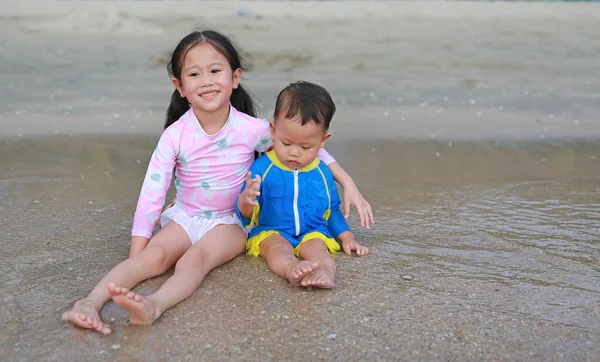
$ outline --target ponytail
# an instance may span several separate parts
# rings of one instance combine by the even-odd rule
[[[231,105],[239,111],[256,118],[256,110],[254,102],[248,92],[243,88],[240,83],[237,88],[233,90],[231,95],[230,100]]]
[[[248,92],[239,84],[237,88],[233,90],[230,100],[231,105],[237,110],[253,117],[256,117],[256,108],[254,102]],[[262,154],[254,150],[254,160],[258,159]]]
[[[167,110],[165,123],[164,128],[166,129],[175,122],[189,110],[190,106],[188,102],[187,98],[181,96],[177,89],[172,93],[170,103]]]

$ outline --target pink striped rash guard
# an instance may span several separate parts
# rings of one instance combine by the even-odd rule
[[[217,218],[234,214],[234,201],[241,191],[242,185],[254,159],[254,151],[265,152],[272,144],[271,133],[268,120],[251,117],[231,107],[229,117],[225,125],[218,133],[211,135],[205,133],[195,115],[191,109],[163,132],[151,157],[139,197],[133,222],[132,235],[150,238],[165,201],[166,194],[171,183],[173,170],[175,170],[176,203],[185,209],[189,216],[199,215],[209,218]],[[336,161],[322,148],[317,157],[327,165]]]

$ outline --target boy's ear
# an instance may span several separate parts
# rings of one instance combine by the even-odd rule
[[[243,75],[243,71],[242,68],[237,68],[233,73],[233,85],[232,83],[233,89],[237,89],[241,81]]]
[[[322,140],[321,143],[321,148],[323,148],[325,146],[326,142],[331,136],[331,132],[327,131],[324,135]]]
[[[274,120],[272,121],[270,121],[271,136],[273,141],[274,141],[275,125]]]
[[[185,97],[181,83],[177,78],[173,77],[172,80],[173,84],[179,93],[181,97]]]

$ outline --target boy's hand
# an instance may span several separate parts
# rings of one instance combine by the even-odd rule
[[[364,256],[369,253],[369,249],[366,247],[361,245],[355,240],[354,235],[351,231],[346,231],[337,236],[337,239],[342,243],[342,247],[344,251],[347,255],[351,255],[354,250],[358,256]]]
[[[245,180],[246,184],[246,188],[242,193],[239,198],[239,202],[243,205],[243,204],[255,206],[259,206],[258,201],[256,201],[256,197],[260,195],[260,187],[261,179],[260,175],[256,175],[255,179],[251,179],[251,172],[248,172]]]
[[[354,250],[358,256],[364,256],[368,254],[370,250],[366,247],[359,244],[355,239],[351,239],[342,243],[342,246],[344,251],[347,255],[351,255]]]

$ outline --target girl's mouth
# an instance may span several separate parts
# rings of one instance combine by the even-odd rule
[[[218,92],[216,91],[212,91],[214,92],[204,93],[200,95],[200,96],[204,98],[206,98],[211,97],[217,94]]]

